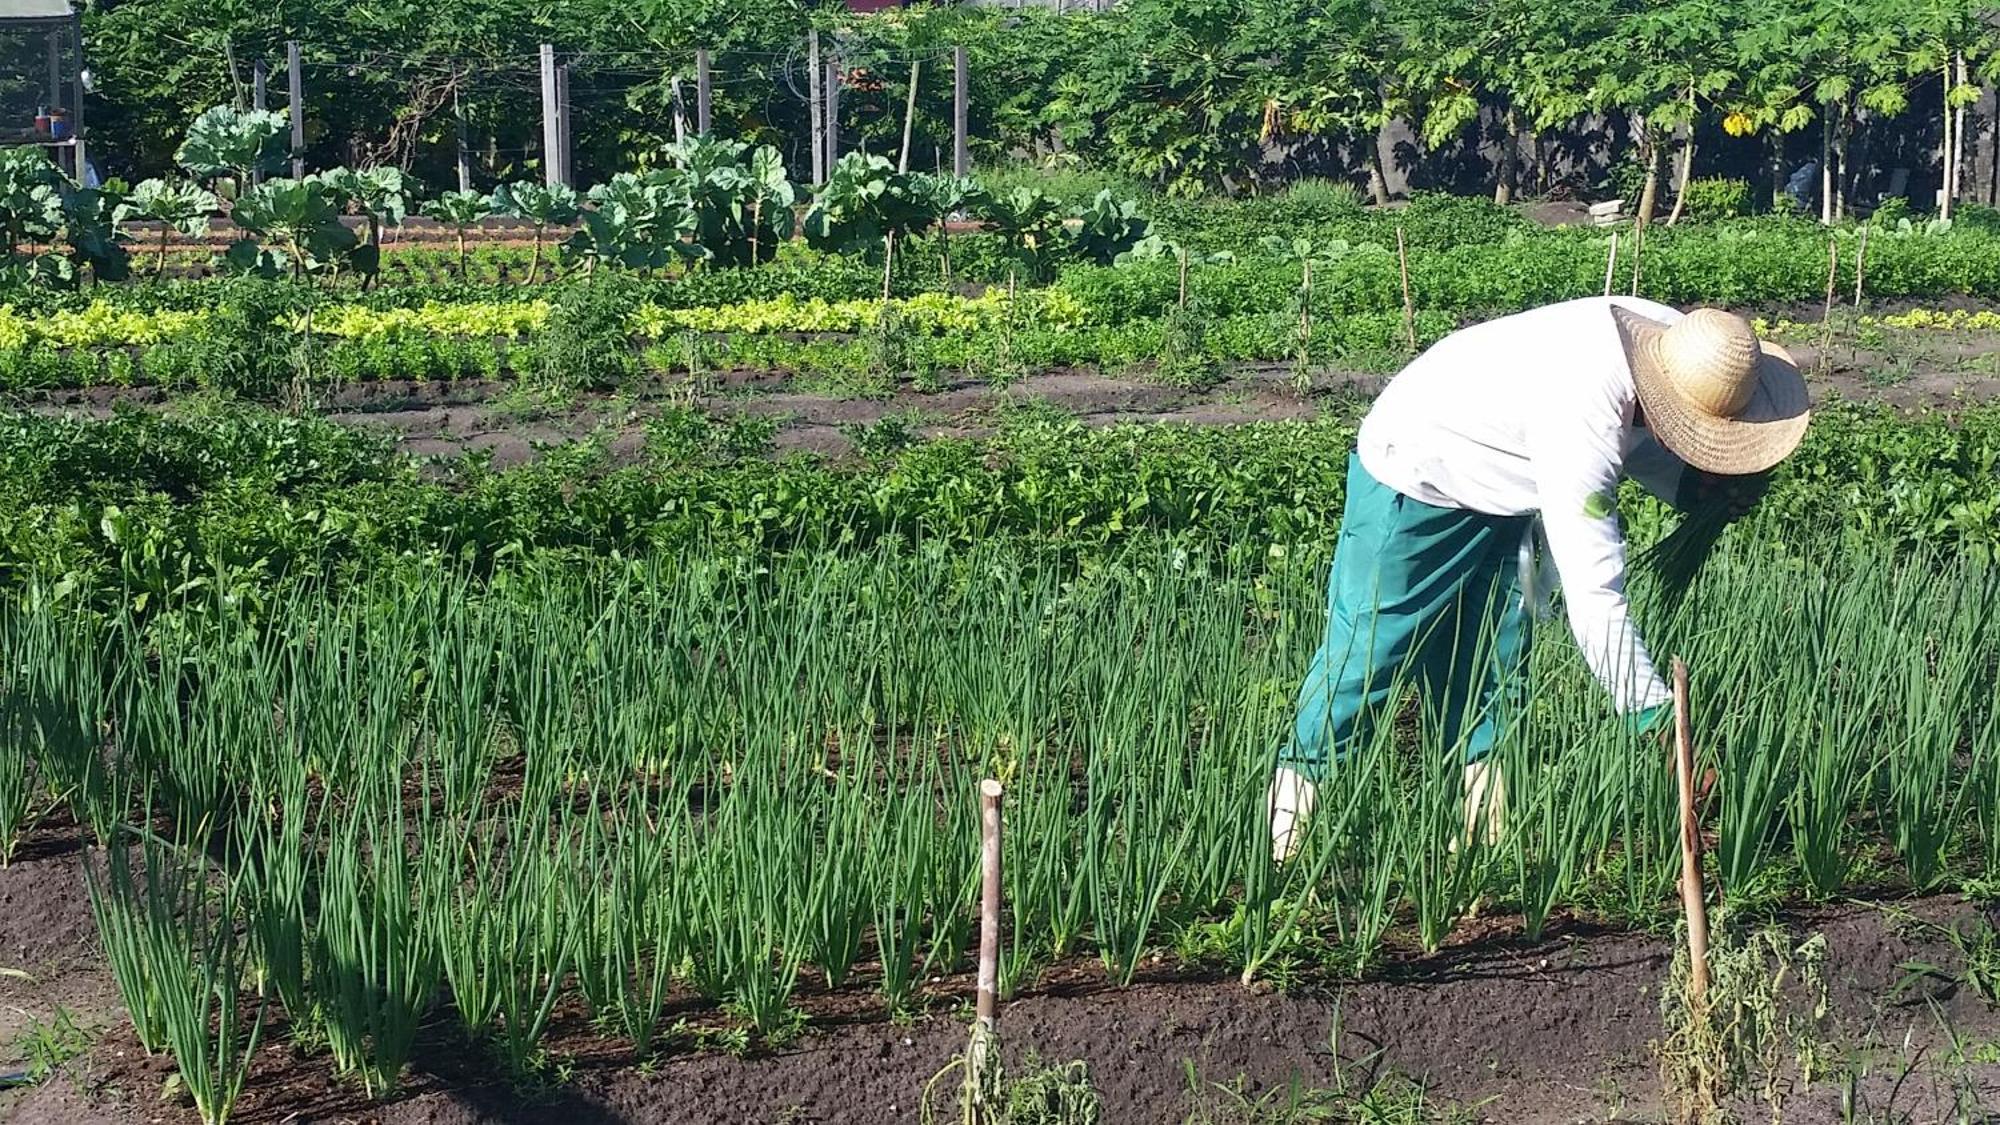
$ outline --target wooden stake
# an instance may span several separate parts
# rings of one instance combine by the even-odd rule
[[[255,110],[263,112],[268,110],[268,67],[264,60],[260,58],[253,62],[252,75],[252,105]],[[251,179],[252,184],[262,183],[264,176],[261,169],[253,169]]]
[[[840,90],[842,79],[841,65],[837,57],[829,57],[825,63],[826,73],[822,81],[823,95],[825,100],[824,117],[825,139],[827,153],[825,158],[829,173],[840,157]]]
[[[1603,295],[1608,298],[1612,293],[1620,239],[1614,232],[1611,237],[1604,283]]]
[[[885,236],[885,259],[882,292],[882,299],[885,304],[890,300],[892,289],[892,271],[895,246],[895,232],[892,228]]]
[[[291,133],[292,161],[292,177],[297,180],[305,176],[302,66],[300,45],[297,40],[287,41],[288,92],[289,102],[288,110]]]
[[[953,110],[954,152],[954,176],[964,178],[970,174],[968,140],[969,98],[968,94],[969,66],[966,48],[960,45],[953,48],[954,82]]]
[[[967,1081],[973,1120],[984,1121],[987,1117],[984,1104],[985,1079],[995,1060],[1002,904],[1002,786],[997,780],[987,779],[980,783],[982,887],[979,954],[975,1017],[967,1059]]]
[[[460,79],[455,74],[452,96],[453,113],[455,128],[455,169],[459,191],[470,191],[472,186],[469,127],[460,97]]]
[[[1635,232],[1635,244],[1633,256],[1630,295],[1634,297],[1639,296],[1642,273],[1643,248],[1646,230],[1645,225],[1639,225]]]
[[[1397,246],[1401,278],[1405,333],[1408,350],[1413,354],[1417,351],[1417,340],[1415,331],[1413,295],[1410,282],[1408,258],[1404,229],[1399,223],[1397,227]]]
[[[570,75],[568,63],[557,66],[555,75],[557,96],[557,122],[559,142],[557,153],[561,184],[574,187],[572,161],[571,138]]]
[[[824,183],[826,178],[822,82],[823,78],[818,31],[814,29],[808,33],[808,90],[811,160],[813,183],[817,185]]]
[[[709,51],[704,47],[696,51],[697,77],[696,128],[699,134],[706,136],[712,132],[712,82]]]
[[[1854,294],[1854,305],[1857,310],[1863,305],[1863,287],[1865,259],[1865,255],[1869,234],[1869,227],[1865,224],[1860,227],[1858,239],[1856,266],[1856,280]]]
[[[1687,924],[1690,961],[1689,999],[1692,1004],[1704,1004],[1709,986],[1708,942],[1709,934],[1701,869],[1700,840],[1695,803],[1695,788],[1688,671],[1684,661],[1675,658],[1673,664],[1675,736],[1675,767],[1679,793],[1682,857],[1681,889]]]
[[[1831,327],[1830,323],[1831,311],[1835,300],[1838,259],[1838,245],[1837,236],[1829,240],[1829,271],[1825,294],[1820,351],[1820,365],[1823,370],[1830,366]]]
[[[916,108],[920,74],[920,61],[913,59],[911,63],[909,86],[898,161],[898,173],[907,173],[908,169],[914,116]]]
[[[557,71],[553,45],[545,43],[540,45],[540,81],[542,112],[542,142],[545,183],[553,186],[561,182],[561,129],[559,121],[559,103]]]

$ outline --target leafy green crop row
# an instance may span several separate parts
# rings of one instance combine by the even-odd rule
[[[1093,429],[1031,409],[1006,419],[992,440],[925,440],[854,464],[765,457],[769,424],[719,423],[672,410],[652,420],[640,463],[615,467],[595,442],[560,448],[525,466],[496,471],[474,458],[427,468],[334,424],[242,408],[184,417],[129,412],[103,422],[0,415],[0,579],[15,587],[39,575],[82,597],[161,599],[188,585],[218,584],[234,597],[262,598],[277,577],[355,579],[400,558],[421,558],[482,575],[537,552],[628,556],[697,545],[751,556],[803,548],[889,549],[922,540],[952,549],[996,539],[1017,540],[1050,554],[1083,561],[1161,533],[1186,548],[1264,562],[1289,554],[1323,555],[1337,524],[1354,416],[1216,429],[1163,424]],[[1991,553],[2000,547],[2000,410],[1980,407],[1957,418],[1904,419],[1878,409],[1824,409],[1800,454],[1788,462],[1758,516],[1732,535],[1803,555],[1851,532],[1894,550],[1933,546]],[[1638,542],[1658,536],[1664,517],[1656,505],[1634,497],[1626,515]]]

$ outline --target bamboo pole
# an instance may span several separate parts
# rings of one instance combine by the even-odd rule
[[[1709,932],[1701,870],[1700,841],[1695,803],[1692,740],[1688,669],[1683,661],[1675,659],[1672,668],[1674,686],[1675,764],[1680,806],[1682,865],[1681,889],[1687,924],[1690,962],[1689,1001],[1697,1006],[1705,1003],[1710,982],[1708,958]]]
[[[1612,295],[1620,238],[1618,234],[1614,232],[1611,237],[1608,254],[1603,291],[1603,296],[1608,297]]]
[[[968,1107],[972,1121],[987,1121],[989,1116],[985,1102],[986,1078],[996,1061],[997,1015],[1002,904],[1002,785],[995,779],[985,779],[979,786],[981,817],[981,863],[982,883],[979,956],[976,998],[976,1013],[967,1060]]]
[[[1404,228],[1398,223],[1397,230],[1397,242],[1403,302],[1403,316],[1407,347],[1413,355],[1417,349],[1417,342],[1414,320],[1414,305],[1409,273],[1408,256]]]

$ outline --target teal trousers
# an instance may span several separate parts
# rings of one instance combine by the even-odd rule
[[[1356,455],[1349,458],[1346,501],[1328,587],[1328,614],[1324,634],[1299,693],[1293,733],[1279,761],[1318,782],[1339,756],[1368,737],[1406,685],[1421,693],[1427,723],[1441,723],[1442,744],[1474,762],[1489,753],[1523,702],[1529,623],[1519,590],[1519,549],[1532,517],[1500,517],[1432,506],[1405,496],[1373,479]]]

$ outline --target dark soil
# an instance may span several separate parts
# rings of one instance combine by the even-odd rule
[[[1311,979],[1286,992],[1248,991],[1232,979],[1151,965],[1133,987],[1112,987],[1094,961],[1058,964],[1001,1011],[1008,1058],[1085,1061],[1109,1123],[1178,1125],[1211,1083],[1240,1084],[1253,1097],[1294,1082],[1351,1093],[1421,1086],[1428,1101],[1487,1121],[1541,1123],[1663,1119],[1653,1044],[1660,1034],[1660,992],[1673,949],[1664,936],[1607,932],[1570,919],[1543,941],[1528,942],[1505,915],[1471,921],[1444,952],[1398,955],[1363,984]],[[322,1056],[299,1054],[274,1031],[259,1050],[239,1122],[369,1122],[391,1125],[502,1123],[733,1125],[740,1123],[919,1123],[925,1087],[965,1045],[965,979],[932,981],[927,1017],[891,1020],[861,982],[838,994],[802,990],[809,1027],[792,1043],[744,1058],[696,1049],[687,1035],[651,1066],[638,1067],[625,1047],[596,1038],[579,1010],[560,1014],[546,1046],[568,1069],[567,1080],[528,1097],[499,1081],[442,1018],[425,1032],[403,1095],[376,1105],[332,1077]],[[1966,1060],[1995,1057],[2000,1018],[1968,990],[1941,978],[1904,992],[1905,962],[1925,961],[1955,973],[1961,960],[1933,927],[1974,916],[1956,899],[1837,906],[1784,919],[1790,932],[1827,937],[1834,1075],[1852,1075],[1861,1102],[1911,1121],[1955,1119],[1959,1105],[2000,1094],[2000,1067]],[[143,1054],[118,1016],[114,990],[94,945],[75,830],[43,829],[0,878],[0,962],[32,975],[0,977],[0,1035],[13,1040],[61,1007],[86,1026],[110,1027],[94,1047],[36,1088],[0,1102],[0,1117],[20,1125],[191,1123],[192,1109],[160,1094],[173,1066]],[[1788,1121],[1839,1121],[1838,1077],[1797,1093],[1785,1111]],[[679,1013],[694,1026],[721,1027],[721,1015],[689,998]],[[1769,1116],[1767,1105],[1745,1101],[1742,1118]]]

